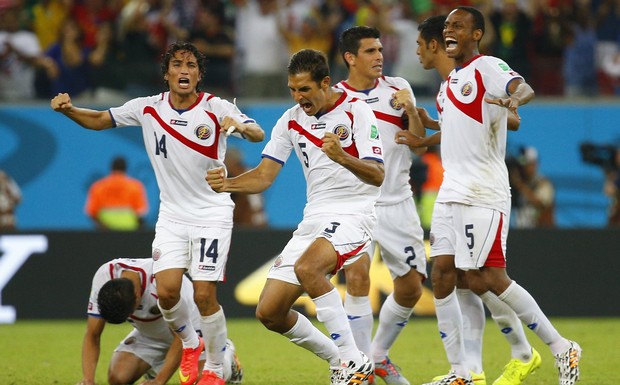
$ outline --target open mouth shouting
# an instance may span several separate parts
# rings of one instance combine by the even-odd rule
[[[189,89],[190,87],[190,82],[189,78],[185,77],[180,77],[178,83],[180,88],[185,89]]]
[[[458,46],[458,43],[456,39],[450,37],[446,37],[445,39],[446,53],[450,54],[455,52]]]

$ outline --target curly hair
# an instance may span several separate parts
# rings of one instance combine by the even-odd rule
[[[137,298],[134,289],[134,285],[132,281],[126,278],[117,278],[109,281],[104,284],[99,291],[97,300],[101,317],[108,322],[114,324],[120,324],[126,321],[129,316],[134,312]]]

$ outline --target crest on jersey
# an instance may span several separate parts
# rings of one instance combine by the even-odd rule
[[[341,141],[345,140],[349,137],[350,133],[348,126],[344,125],[345,124],[342,124],[338,125],[333,129],[333,133],[337,135]]]
[[[467,82],[466,85],[465,83],[461,89],[461,95],[466,97],[467,96],[471,95],[471,94],[473,91],[473,85],[471,82]]]
[[[279,255],[276,259],[273,266],[275,267],[279,267],[282,263],[283,259],[281,255]]]
[[[205,140],[209,138],[212,134],[212,128],[207,125],[203,124],[198,126],[195,129],[195,134],[197,138],[201,140]]]
[[[396,110],[400,110],[402,109],[402,105],[397,101],[395,97],[392,97],[390,100],[390,104],[392,108]]]

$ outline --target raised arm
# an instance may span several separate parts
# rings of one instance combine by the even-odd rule
[[[223,192],[252,194],[261,192],[267,189],[273,182],[282,168],[281,164],[269,158],[263,158],[258,166],[236,177],[230,178],[225,177],[226,173],[224,168],[220,168],[208,170],[207,174],[205,178],[213,190],[219,193]]]
[[[408,131],[419,138],[425,137],[426,131],[413,100],[411,92],[407,89],[402,89],[394,93],[395,101],[404,108],[408,119]],[[426,147],[410,147],[410,150],[417,155],[420,155],[426,151]]]
[[[110,114],[108,111],[101,111],[84,108],[80,108],[73,106],[69,94],[64,93],[60,93],[51,100],[50,105],[53,110],[63,114],[81,126],[88,129],[95,130],[102,130],[114,127],[114,123]]]
[[[340,143],[339,137],[335,134],[327,131],[323,139],[322,151],[331,159],[335,162],[341,165],[353,173],[357,177],[365,183],[376,186],[381,186],[384,179],[384,168],[383,163],[374,160],[366,159],[360,159],[345,152]]]

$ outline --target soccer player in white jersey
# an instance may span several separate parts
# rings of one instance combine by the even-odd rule
[[[424,136],[425,130],[417,114],[414,95],[409,83],[404,78],[383,76],[383,59],[380,33],[375,27],[355,26],[344,31],[339,38],[339,48],[348,69],[348,78],[335,85],[350,95],[366,102],[376,116],[384,150],[385,179],[381,187],[381,194],[376,204],[377,224],[373,233],[373,250],[378,247],[382,258],[389,270],[394,283],[394,290],[382,304],[377,331],[371,343],[373,315],[368,295],[370,283],[369,273],[370,263],[368,256],[345,268],[346,285],[345,308],[358,347],[373,359],[375,366],[375,375],[380,377],[389,385],[409,385],[409,381],[401,374],[399,368],[388,358],[388,352],[408,321],[415,305],[422,295],[422,282],[427,276],[424,237],[409,181],[409,174],[414,154],[408,146],[396,142],[398,132],[405,130],[411,131],[413,135]],[[426,148],[417,148],[414,153],[421,154]]]
[[[88,316],[82,351],[82,366],[83,376],[78,385],[94,385],[96,368],[100,353],[101,339],[106,323],[119,324],[126,321],[131,323],[134,328],[119,344],[114,351],[108,370],[108,383],[112,385],[134,383],[144,376],[141,385],[159,385],[167,383],[179,366],[182,345],[180,340],[172,331],[162,316],[157,304],[156,285],[153,274],[153,259],[140,259],[118,258],[101,265],[93,277],[87,312]],[[228,339],[224,359],[224,378],[230,383],[240,383],[244,374],[236,354],[233,342]],[[191,281],[184,276],[181,291],[181,299],[190,310],[191,327],[200,333],[200,314],[193,300],[193,290]],[[204,351],[200,360],[202,365],[205,358]]]
[[[484,17],[476,8],[461,6],[452,11],[445,21],[443,33],[447,56],[454,59],[455,68],[450,74],[446,82],[441,115],[441,153],[444,170],[444,179],[435,204],[431,228],[431,256],[454,255],[455,267],[465,271],[470,289],[482,297],[490,292],[496,295],[485,300],[486,305],[494,306],[492,302],[502,302],[515,312],[520,319],[549,346],[556,359],[560,385],[572,385],[578,380],[581,349],[577,343],[561,336],[553,326],[530,294],[506,274],[506,246],[510,209],[510,195],[505,158],[508,112],[516,114],[518,107],[534,98],[534,92],[521,76],[500,59],[479,54],[479,43],[484,33]],[[450,349],[446,348],[452,371],[449,375],[431,383],[435,385],[473,384],[463,344],[461,311],[455,293],[435,301],[439,330],[450,336],[444,340],[444,346],[451,345]],[[495,309],[499,314],[507,308],[499,306]]]
[[[436,299],[443,299],[452,293],[456,287],[456,294],[463,319],[462,331],[465,354],[469,361],[474,385],[486,385],[486,378],[482,364],[482,339],[485,326],[485,316],[482,299],[469,289],[464,272],[455,268],[453,255],[433,256],[432,272],[433,290]],[[498,306],[506,308],[504,302],[487,300],[495,295],[489,291],[482,297],[488,302],[492,317],[510,344],[512,358],[505,367],[501,376],[492,385],[518,385],[530,374],[541,365],[540,354],[529,343],[525,335],[521,322],[513,311],[509,309],[497,310]],[[441,117],[446,84],[445,80],[454,68],[454,60],[447,56],[443,39],[443,32],[446,16],[432,16],[418,26],[417,51],[420,61],[425,69],[436,69],[443,79],[436,101],[437,109]],[[421,139],[401,132],[402,141],[411,146],[425,146],[439,144],[441,136],[439,132]],[[420,115],[426,127],[440,130],[439,122],[430,118],[425,110],[419,109]],[[511,130],[518,130],[521,121],[511,112],[508,117],[507,128]],[[441,334],[447,336],[441,340],[447,342],[445,349],[454,349],[447,334]],[[434,381],[440,380],[444,376],[435,377]]]
[[[193,385],[198,376],[198,357],[203,349],[207,350],[206,375],[202,376],[200,385],[223,384],[223,356],[227,335],[224,312],[217,300],[216,289],[218,282],[223,280],[230,245],[233,222],[233,203],[229,194],[216,194],[203,179],[208,169],[223,166],[226,147],[226,137],[229,132],[255,142],[263,140],[264,132],[254,120],[241,113],[234,104],[199,90],[198,85],[205,71],[205,57],[190,43],[176,43],[171,45],[163,58],[161,69],[169,90],[158,95],[133,99],[122,106],[103,111],[74,107],[68,94],[59,94],[51,100],[51,107],[88,129],[99,130],[127,126],[141,126],[146,149],[154,169],[160,192],[160,209],[152,251],[154,271],[158,281],[158,304],[164,317],[182,340],[184,349],[179,372],[181,385]],[[186,327],[189,323],[188,310],[179,299],[182,278],[186,270],[192,276],[196,303],[202,316],[201,325],[206,342],[191,328]]]
[[[373,370],[373,363],[355,344],[340,295],[327,276],[337,273],[344,265],[353,263],[369,250],[375,219],[374,207],[384,178],[382,145],[377,126],[377,121],[368,105],[331,86],[329,69],[325,55],[316,50],[304,49],[292,55],[288,67],[288,85],[292,97],[297,104],[284,113],[275,126],[257,167],[234,178],[226,179],[222,169],[209,170],[206,179],[215,191],[249,193],[259,193],[270,186],[293,151],[300,160],[307,185],[307,200],[302,221],[281,253],[275,260],[260,298],[256,313],[260,321],[270,330],[280,333],[299,346],[311,351],[330,363],[332,385],[348,385],[359,384],[370,376]],[[292,305],[305,291],[316,305],[317,318],[325,325],[330,337],[326,336],[305,317],[292,309]]]

